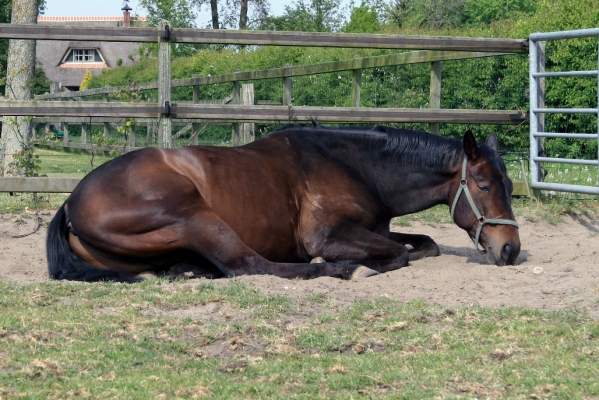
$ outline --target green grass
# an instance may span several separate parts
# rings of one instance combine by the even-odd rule
[[[210,394],[215,398],[504,398],[578,398],[599,396],[599,341],[599,323],[576,311],[546,312],[516,309],[494,310],[479,308],[444,309],[417,301],[405,303],[382,298],[341,306],[323,296],[294,300],[279,296],[268,296],[233,280],[215,283],[172,283],[153,280],[134,285],[49,282],[22,286],[0,281],[0,397],[45,398],[87,397],[100,398],[192,398]],[[208,319],[207,306],[220,307],[220,318]]]
[[[67,151],[55,150],[43,148],[36,148],[35,153],[41,161],[40,170],[40,175],[44,175],[50,177],[83,177],[93,169],[114,158],[114,156],[105,157],[101,154],[92,155],[89,153],[83,153],[75,150]]]

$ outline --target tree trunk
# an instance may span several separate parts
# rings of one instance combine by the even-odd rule
[[[217,0],[210,0],[211,9],[212,17],[212,25],[213,29],[219,29],[219,22],[218,9],[218,5]]]
[[[31,169],[27,167],[32,165],[32,160],[27,160],[22,157],[32,157],[27,153],[31,148],[30,138],[33,124],[30,117],[9,117],[5,116],[2,125],[2,131],[0,141],[0,171],[2,176],[21,176],[28,175]],[[5,95],[6,99],[33,100],[33,80],[35,76],[35,40],[10,40],[9,45]],[[38,8],[38,0],[13,0],[11,24],[37,24]]]
[[[241,0],[240,4],[240,8],[239,29],[244,31],[247,27],[247,23],[248,5],[248,0]]]

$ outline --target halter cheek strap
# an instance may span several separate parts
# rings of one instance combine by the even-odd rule
[[[485,224],[498,224],[511,225],[519,228],[519,227],[516,221],[508,219],[486,218],[480,213],[474,202],[468,187],[466,177],[467,162],[468,160],[465,154],[462,166],[462,173],[460,185],[454,199],[451,209],[451,217],[455,223],[454,214],[456,206],[462,192],[464,192],[473,212],[477,218],[478,222],[475,238],[471,238],[477,251],[479,251],[479,240],[482,229]]]

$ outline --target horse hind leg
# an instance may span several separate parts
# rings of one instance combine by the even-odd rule
[[[100,270],[109,270],[121,272],[135,276],[141,280],[147,277],[139,274],[150,273],[156,269],[156,265],[150,262],[144,262],[140,259],[134,260],[127,260],[123,258],[112,258],[84,242],[77,236],[71,233],[68,238],[69,244],[73,252],[82,260],[92,266]]]

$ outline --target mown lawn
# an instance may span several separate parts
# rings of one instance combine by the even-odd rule
[[[297,299],[265,295],[234,280],[216,282],[165,282],[158,279],[132,285],[47,282],[29,286],[0,281],[0,398],[200,398],[344,398],[599,398],[599,323],[576,311],[546,312],[517,309],[491,310],[482,307],[447,309],[416,301],[405,303],[381,297],[342,306],[324,294]]]

